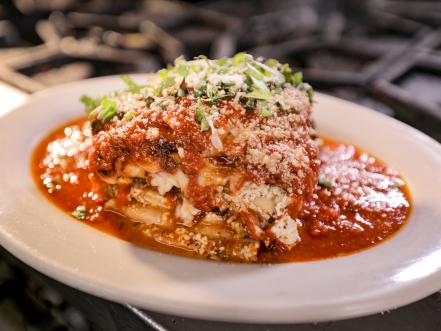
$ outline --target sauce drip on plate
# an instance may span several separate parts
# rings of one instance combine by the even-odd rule
[[[410,213],[411,205],[407,187],[399,174],[377,158],[352,145],[333,141],[325,138],[321,138],[319,157],[321,161],[320,172],[317,185],[312,196],[305,202],[301,213],[300,242],[290,251],[259,252],[259,262],[268,263],[315,260],[350,254],[365,249],[381,242],[395,233],[402,227]],[[137,224],[114,212],[103,209],[103,202],[97,194],[91,193],[95,180],[87,168],[87,151],[91,141],[91,133],[83,129],[84,118],[66,124],[54,131],[39,143],[34,152],[31,167],[34,178],[41,192],[59,208],[82,219],[83,211],[76,208],[80,205],[85,207],[87,214],[82,221],[97,229],[142,246],[165,252],[182,255],[191,255],[188,251],[159,243],[137,231]]]

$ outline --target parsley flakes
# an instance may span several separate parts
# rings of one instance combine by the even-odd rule
[[[81,205],[80,206],[76,206],[78,207],[72,212],[72,216],[80,220],[85,220],[87,215],[87,211],[85,206]]]
[[[139,93],[143,86],[141,85],[136,84],[128,75],[121,75],[120,78],[125,82],[128,87],[127,91],[134,93]]]
[[[101,106],[102,108],[97,118],[105,122],[111,120],[117,113],[117,111],[116,102],[106,97],[103,97],[101,101]]]
[[[89,115],[94,109],[100,105],[101,99],[102,98],[97,98],[95,99],[86,95],[82,95],[80,99],[80,100],[84,105],[86,114]]]
[[[195,107],[197,108],[195,112],[195,117],[196,119],[200,124],[201,131],[205,131],[209,130],[210,127],[205,114],[204,110],[199,106]]]

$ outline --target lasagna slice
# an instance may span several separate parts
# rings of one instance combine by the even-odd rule
[[[292,249],[300,239],[298,232],[299,223],[298,216],[304,201],[311,194],[316,183],[318,170],[317,147],[312,139],[311,102],[312,92],[308,84],[303,83],[300,74],[293,74],[288,66],[271,59],[264,61],[240,52],[232,58],[213,60],[202,57],[189,61],[180,58],[171,66],[150,77],[145,86],[137,85],[127,77],[128,89],[97,100],[85,99],[94,137],[88,158],[94,191],[105,201],[105,207],[123,214],[130,220],[138,223],[141,232],[160,243],[191,251],[195,255],[209,258],[242,261],[257,261],[259,252]]]

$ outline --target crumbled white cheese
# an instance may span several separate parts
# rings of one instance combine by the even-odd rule
[[[148,137],[152,139],[159,137],[159,129],[154,127],[153,128],[149,128],[147,131]]]
[[[202,78],[202,77],[201,73],[197,72],[191,72],[186,78],[186,85],[189,87],[194,88],[198,86]]]
[[[210,73],[207,77],[208,82],[214,86],[218,85],[222,83],[227,84],[235,84],[233,85],[236,89],[240,89],[244,84],[244,76],[241,74],[228,74]]]
[[[249,182],[244,185],[234,198],[236,201],[241,202],[247,207],[259,212],[265,218],[280,216],[284,213],[286,207],[290,201],[290,199],[284,190],[277,186],[264,184],[260,185],[255,185],[257,184]]]
[[[178,154],[181,159],[184,158],[185,154],[185,150],[181,147],[178,147],[177,150]]]
[[[181,170],[177,170],[174,174],[162,171],[158,173],[152,174],[151,185],[158,187],[158,192],[163,195],[171,190],[174,186],[181,189],[182,192],[186,189],[188,182],[188,178]]]
[[[211,131],[211,133],[210,140],[212,144],[217,150],[222,151],[223,149],[223,145],[218,133],[218,131],[215,127],[211,119],[207,116],[206,119],[210,127]]]
[[[192,221],[194,217],[200,210],[196,208],[185,198],[183,198],[183,200],[182,204],[178,205],[176,208],[175,212],[175,216],[183,221],[184,226],[190,226],[192,225]]]
[[[297,227],[298,225],[298,221],[293,219],[288,215],[284,215],[284,216],[276,220],[274,224],[269,230],[275,235],[276,239],[286,246],[290,247],[294,246],[296,242],[300,240],[300,238]]]

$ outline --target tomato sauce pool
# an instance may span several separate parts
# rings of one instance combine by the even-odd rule
[[[399,174],[377,158],[352,145],[333,141],[325,138],[320,138],[320,151],[319,155],[321,162],[320,173],[314,193],[303,206],[299,231],[301,240],[294,248],[287,252],[263,251],[259,254],[259,262],[268,263],[306,261],[329,258],[354,253],[375,245],[390,237],[404,225],[411,211],[410,195],[407,187]],[[176,247],[166,246],[144,236],[136,229],[136,223],[131,222],[123,216],[113,212],[102,210],[102,202],[91,193],[94,182],[87,169],[87,149],[90,138],[80,129],[86,120],[79,119],[65,124],[48,135],[35,148],[31,163],[31,170],[36,183],[42,193],[57,206],[70,214],[77,212],[77,206],[82,205],[95,212],[83,222],[97,229],[144,247],[180,255],[189,255],[188,251]],[[50,154],[52,162],[47,162]]]

